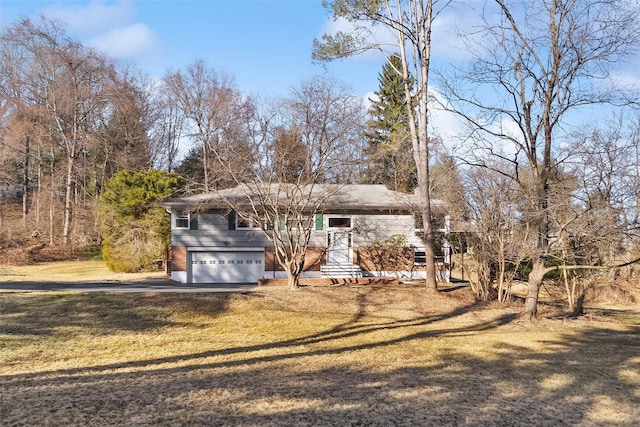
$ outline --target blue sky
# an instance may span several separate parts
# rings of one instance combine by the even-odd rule
[[[69,35],[89,46],[102,50],[112,57],[137,64],[139,68],[160,79],[168,70],[183,69],[197,59],[203,59],[210,67],[234,76],[237,88],[248,95],[285,96],[303,80],[326,71],[346,84],[366,100],[378,87],[378,76],[383,63],[382,56],[374,52],[346,60],[323,64],[314,64],[311,59],[312,44],[314,39],[343,27],[344,23],[334,23],[319,0],[0,0],[0,31],[23,17],[36,19],[39,14],[65,22]],[[446,67],[449,61],[463,61],[469,57],[456,34],[457,29],[472,30],[479,21],[479,9],[486,3],[481,0],[470,0],[455,3],[458,7],[448,9],[437,18],[434,28],[431,65],[439,68]],[[454,139],[462,127],[456,118],[432,108],[430,123],[433,131],[446,139]],[[637,84],[638,57],[633,57],[629,64],[617,64],[616,77],[622,81]]]
[[[331,30],[333,24],[320,0],[0,0],[0,31],[23,17],[36,19],[39,14],[65,22],[68,34],[87,45],[95,47],[115,58],[134,62],[140,68],[159,78],[168,70],[182,69],[197,59],[204,59],[209,66],[235,76],[237,88],[248,94],[273,95],[285,95],[302,80],[326,71],[348,85],[356,93],[363,96],[378,89],[378,74],[382,66],[382,58],[372,55],[322,65],[313,63],[311,59],[312,41],[323,33]]]

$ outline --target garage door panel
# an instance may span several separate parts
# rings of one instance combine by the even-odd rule
[[[264,251],[251,251],[247,252],[243,251],[237,252],[192,252],[191,256],[192,262],[192,283],[254,283],[264,275]]]

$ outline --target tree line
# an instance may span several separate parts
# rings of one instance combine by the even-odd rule
[[[248,180],[258,171],[277,170],[288,179],[312,175],[325,182],[356,182],[360,178],[364,140],[362,136],[366,113],[363,101],[338,80],[329,76],[313,76],[292,88],[289,98],[257,99],[239,91],[232,76],[209,67],[204,60],[196,60],[182,70],[167,71],[161,80],[155,80],[128,64],[122,64],[70,38],[59,24],[45,19],[34,21],[25,19],[7,28],[0,37],[0,90],[2,94],[0,109],[0,187],[5,203],[20,197],[22,204],[22,228],[25,233],[48,237],[50,244],[100,239],[97,217],[99,198],[110,178],[123,169],[134,172],[152,169],[174,172],[185,177],[183,193],[205,192],[227,187],[242,177]],[[307,156],[315,162],[305,162]],[[19,229],[10,234],[20,235]]]
[[[589,277],[600,270],[613,277],[624,271],[631,276],[637,255],[638,202],[640,198],[637,90],[614,77],[615,66],[635,56],[639,45],[638,4],[624,0],[532,0],[527,2],[491,1],[475,12],[479,25],[457,35],[467,50],[463,60],[438,67],[431,53],[433,29],[448,10],[470,6],[445,0],[332,0],[325,5],[334,18],[349,21],[351,30],[323,36],[313,44],[313,59],[325,61],[350,57],[374,49],[387,60],[379,76],[380,88],[367,113],[361,99],[333,77],[312,77],[293,88],[286,99],[260,99],[239,92],[232,76],[211,69],[203,59],[154,81],[130,65],[123,65],[69,38],[55,22],[23,20],[6,29],[0,40],[0,119],[1,185],[21,195],[23,231],[46,235],[51,243],[99,239],[98,204],[108,180],[118,172],[160,169],[183,176],[182,193],[213,191],[243,182],[332,183],[383,183],[395,190],[419,191],[427,260],[427,289],[436,290],[434,261],[437,242],[430,202],[434,197],[447,200],[459,228],[450,242],[455,250],[474,249],[474,289],[479,299],[509,298],[511,280],[518,277],[528,282],[524,316],[534,318],[543,280],[553,274],[564,283],[571,308],[578,308]],[[448,111],[460,119],[459,139],[442,142],[429,122],[435,109]],[[380,27],[388,39],[380,42]]]
[[[508,294],[512,276],[519,273],[528,283],[523,318],[535,318],[543,279],[557,271],[565,284],[570,305],[578,310],[585,283],[584,271],[592,276],[600,266],[614,275],[637,261],[638,161],[637,86],[619,77],[621,63],[637,58],[640,32],[638,3],[621,0],[552,0],[464,2],[445,0],[333,0],[326,3],[334,18],[350,22],[349,30],[324,35],[314,43],[314,57],[320,60],[335,60],[374,50],[390,58],[390,53],[399,55],[399,65],[392,64],[403,83],[418,184],[421,189],[426,249],[435,241],[429,234],[429,189],[434,139],[428,124],[434,108],[448,111],[459,119],[460,127],[456,159],[464,170],[466,214],[474,227],[471,231],[479,278],[472,284],[479,299],[493,298],[495,278],[500,298]],[[465,52],[462,59],[435,69],[431,47],[446,40],[432,40],[434,26],[448,24],[443,17],[449,12],[461,12],[463,8],[474,16],[476,25],[458,29],[457,38]],[[415,90],[411,88],[412,76],[417,79]],[[459,248],[465,236],[460,234]]]

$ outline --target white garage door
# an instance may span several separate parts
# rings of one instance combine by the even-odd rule
[[[192,280],[193,283],[256,283],[264,274],[264,250],[259,251],[239,251],[235,252],[227,251],[203,252],[191,252]]]

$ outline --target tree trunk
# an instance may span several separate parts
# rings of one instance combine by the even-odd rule
[[[29,193],[29,167],[30,145],[30,136],[27,135],[25,141],[24,161],[23,170],[23,177],[22,188],[23,192],[22,197],[23,228],[26,230],[27,226],[27,218],[29,206],[28,207]]]
[[[55,217],[54,213],[55,205],[55,179],[54,175],[55,169],[55,155],[53,145],[51,145],[51,158],[49,166],[50,180],[49,220],[49,244],[51,247],[54,243],[54,221]]]
[[[287,284],[290,290],[294,290],[299,288],[299,281],[302,270],[302,267],[299,262],[295,260],[291,260],[290,262],[285,262],[284,267],[287,274]]]
[[[73,164],[74,158],[69,155],[68,160],[66,179],[65,186],[65,204],[64,211],[63,234],[63,244],[66,245],[68,244],[69,240],[72,218],[72,207],[73,185]]]
[[[426,152],[427,148],[423,147],[421,155],[416,155],[416,161],[418,168],[418,179],[422,214],[426,263],[425,267],[426,275],[425,284],[428,291],[433,292],[437,292],[436,268],[435,261],[434,236],[432,221],[431,200],[429,187],[428,156]]]
[[[528,280],[528,288],[526,300],[522,314],[522,318],[530,321],[536,318],[537,314],[537,307],[539,295],[539,291],[546,271],[544,263],[544,258],[539,257],[534,260],[532,270],[529,275]]]
[[[204,188],[204,192],[207,193],[209,192],[209,185],[208,164],[208,157],[206,145],[204,142],[202,146],[203,154],[203,164]]]
[[[289,288],[289,289],[294,290],[299,288],[299,275],[289,274],[288,272],[287,277],[287,284]]]
[[[292,290],[298,289],[300,286],[300,270],[295,266],[289,265],[285,265],[285,270],[287,273],[287,286]]]
[[[433,233],[429,242],[425,238],[425,247],[426,263],[425,267],[426,275],[426,279],[425,284],[428,291],[433,292],[438,292],[436,276],[435,254],[433,246]]]
[[[43,180],[42,166],[41,157],[42,159],[41,148],[41,143],[39,143],[37,147],[37,157],[36,155],[37,163],[37,186],[36,190],[34,194],[35,212],[35,221],[38,228],[40,225],[40,211],[41,207],[40,203],[42,195],[42,178]]]

